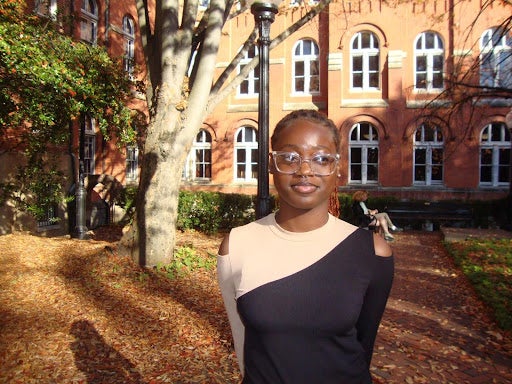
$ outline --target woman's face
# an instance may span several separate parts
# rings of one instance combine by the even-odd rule
[[[275,187],[279,195],[280,205],[280,210],[287,209],[307,210],[320,209],[328,210],[329,197],[336,185],[338,170],[337,163],[332,174],[324,176],[314,175],[309,162],[303,162],[295,174],[284,174],[277,171],[273,160],[270,159],[270,170],[273,175]],[[272,150],[299,154],[303,160],[310,160],[316,155],[336,155],[337,153],[332,133],[327,127],[305,120],[297,120],[294,124],[287,127],[282,130]]]

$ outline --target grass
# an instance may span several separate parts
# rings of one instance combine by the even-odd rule
[[[462,242],[445,243],[446,247],[454,259],[457,264],[468,278],[480,297],[492,310],[499,327],[505,330],[512,330],[512,240],[508,239],[470,239]]]

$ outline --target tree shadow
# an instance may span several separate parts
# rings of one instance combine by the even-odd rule
[[[90,384],[94,383],[109,384],[144,384],[142,377],[133,364],[114,348],[107,344],[104,339],[97,331],[91,323],[85,320],[74,321],[70,329],[70,334],[76,339],[70,344],[70,348],[74,355],[75,362],[75,366],[86,375],[86,383]]]

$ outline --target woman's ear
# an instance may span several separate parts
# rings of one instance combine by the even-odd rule
[[[275,167],[272,155],[273,154],[269,153],[269,160],[268,167],[268,171],[270,174],[274,174],[275,172]]]

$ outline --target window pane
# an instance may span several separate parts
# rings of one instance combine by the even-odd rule
[[[245,149],[237,149],[237,162],[240,163],[245,163],[246,161],[246,153]]]
[[[369,76],[369,82],[370,82],[369,86],[373,88],[378,88],[379,84],[379,74],[377,73],[371,73]]]
[[[305,89],[304,83],[304,79],[302,78],[297,78],[295,81],[295,91],[298,92],[304,92],[304,87]]]
[[[435,88],[443,88],[443,77],[441,73],[437,73],[439,74],[433,74],[432,87]]]
[[[368,163],[373,163],[377,164],[378,162],[378,148],[376,147],[371,147],[373,148],[368,148],[367,153]]]
[[[361,73],[357,74],[354,74],[353,77],[353,87],[356,88],[362,88],[363,81],[362,80],[363,78]]]
[[[415,163],[419,165],[420,164],[426,164],[426,149],[422,148],[417,148],[414,153],[415,155]]]
[[[352,148],[351,147],[350,156],[351,163],[361,163],[362,161],[362,152],[361,148]]]
[[[310,78],[310,92],[319,92],[319,76],[315,76]]]
[[[302,41],[303,49],[303,55],[311,55],[312,53],[311,47],[312,43],[310,40],[304,40]]]
[[[419,71],[426,71],[427,67],[427,60],[425,56],[417,56],[416,59],[416,70]]]
[[[416,75],[416,88],[420,88],[422,89],[426,88],[426,83],[427,85],[426,78],[426,74],[421,74],[421,73]]]
[[[371,47],[370,42],[371,35],[367,32],[362,32],[361,35],[361,48],[369,48]]]
[[[377,181],[378,179],[378,166],[376,165],[368,165],[367,170],[367,180],[370,181]]]
[[[443,162],[443,149],[438,148],[434,148],[433,150],[432,148],[432,164],[442,164]]]
[[[369,59],[369,67],[370,71],[378,71],[379,67],[379,56],[374,55],[376,56],[370,56]]]
[[[481,164],[484,165],[492,165],[492,149],[488,148],[481,150]]]
[[[356,71],[362,71],[363,67],[363,61],[362,56],[354,56],[352,60],[353,66],[353,70]]]
[[[499,151],[499,163],[500,165],[509,166],[510,164],[510,149],[504,148],[500,148]]]
[[[310,76],[319,75],[319,62],[317,61],[311,61],[310,64]]]
[[[485,183],[487,182],[488,183],[492,182],[492,166],[482,166],[480,169],[480,182]]]
[[[295,76],[304,76],[305,72],[304,66],[304,62],[300,61],[301,62],[295,62]]]
[[[443,167],[441,166],[433,166],[432,169],[432,174],[431,179],[437,181],[442,181],[442,173]]]
[[[425,173],[425,166],[417,166],[419,165],[415,166],[414,180],[417,181],[424,181],[426,180]]]
[[[360,181],[362,180],[361,173],[361,166],[359,165],[354,165],[351,165],[351,180],[356,181]]]
[[[442,71],[443,67],[443,56],[441,55],[434,55],[433,58],[433,67],[434,71]]]

